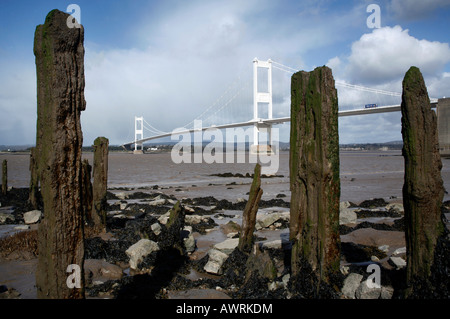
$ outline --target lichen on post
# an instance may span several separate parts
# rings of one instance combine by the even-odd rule
[[[291,122],[290,145],[290,179],[291,197],[290,220],[290,239],[293,243],[291,265],[291,269],[293,276],[301,270],[301,261],[306,260],[320,281],[327,282],[330,273],[339,271],[340,253],[339,224],[339,210],[340,188],[339,163],[338,109],[337,94],[331,70],[327,67],[319,67],[311,72],[298,72],[293,75],[291,81]]]

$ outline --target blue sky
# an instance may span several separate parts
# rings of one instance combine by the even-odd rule
[[[82,125],[85,145],[89,145],[98,136],[107,136],[112,144],[120,144],[133,138],[134,116],[142,116],[151,124],[162,131],[170,131],[192,120],[217,99],[239,74],[251,72],[253,58],[271,59],[297,69],[310,70],[317,66],[326,65],[332,67],[335,80],[393,91],[401,91],[401,81],[409,66],[418,65],[424,75],[431,97],[450,96],[450,53],[448,31],[450,27],[450,0],[314,1],[225,0],[195,1],[99,1],[50,1],[0,0],[0,145],[34,144],[36,121],[36,81],[33,48],[34,30],[38,24],[42,24],[48,12],[55,8],[65,12],[68,5],[74,3],[80,6],[81,22],[85,29],[85,61],[87,110],[82,113]],[[340,143],[369,142],[383,142],[401,139],[400,114],[383,114],[340,119]],[[370,29],[365,22],[371,13],[366,12],[367,5],[378,4],[381,10],[381,29]],[[340,103],[362,105],[372,98],[359,92],[341,92]],[[281,140],[288,141],[289,125],[282,125],[280,133]],[[289,92],[289,78],[285,86]]]

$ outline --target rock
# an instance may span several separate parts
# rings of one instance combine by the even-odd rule
[[[366,280],[362,282],[361,282],[357,289],[355,293],[356,298],[359,299],[377,299],[379,298],[381,294],[381,290],[382,290],[380,286],[377,287],[370,282],[369,281],[371,280]]]
[[[168,220],[169,220],[170,212],[169,210],[168,212],[162,215],[158,218],[158,220],[161,224],[166,225]]]
[[[34,211],[25,212],[23,216],[25,224],[32,224],[37,223],[40,219],[42,215],[41,211],[39,210],[32,210]]]
[[[351,205],[352,204],[348,201],[347,201],[340,202],[340,206],[339,204],[340,209],[345,209],[350,207]]]
[[[399,269],[406,267],[407,263],[406,262],[403,258],[399,257],[392,257],[392,255],[389,259],[389,261],[393,263],[396,268]]]
[[[231,220],[227,224],[221,225],[220,224],[220,229],[221,229],[223,233],[227,234],[227,237],[232,237],[239,232],[241,228],[240,225],[235,222]]]
[[[19,225],[15,227],[14,226],[14,230],[29,230],[30,228],[30,226],[28,225]]]
[[[386,205],[386,210],[387,210],[391,212],[400,213],[404,213],[404,208],[403,204],[399,203],[393,203]]]
[[[385,253],[387,253],[389,250],[389,245],[382,245],[378,247],[379,250]]]
[[[186,214],[185,219],[186,224],[192,225],[199,224],[203,222],[208,222],[208,217],[206,217],[198,215],[187,215]]]
[[[291,264],[292,276],[295,277],[300,270],[302,257],[310,264],[316,276],[320,278],[319,282],[323,281],[327,282],[332,272],[339,272],[340,259],[339,238],[340,176],[338,120],[338,99],[333,76],[330,68],[324,66],[315,68],[312,72],[301,71],[293,74],[291,78],[291,123],[290,146],[290,187],[291,191],[290,214],[290,238],[293,242]]]
[[[363,276],[359,274],[355,273],[351,273],[345,278],[343,286],[342,291],[341,291],[344,296],[351,299],[355,299],[355,295],[356,291],[360,285],[361,281],[363,278]]]
[[[115,194],[118,199],[123,200],[128,199],[128,194],[124,192],[120,192],[120,193]]]
[[[11,224],[15,222],[15,217],[13,215],[6,213],[0,213],[0,224]]]
[[[354,211],[354,210],[347,208],[340,208],[339,219],[339,223],[340,225],[347,224],[352,224],[356,223],[357,219],[357,215]]]
[[[130,259],[129,261],[131,269],[138,269],[139,263],[143,261],[144,257],[145,257],[155,251],[159,251],[159,247],[157,243],[148,239],[141,239],[136,243],[128,248],[125,252]]]
[[[191,253],[194,251],[195,251],[196,246],[196,242],[195,238],[192,233],[193,231],[192,226],[184,226],[183,231],[183,239],[184,247],[187,253]]]
[[[383,299],[392,299],[392,297],[394,293],[394,288],[391,286],[383,286],[381,287],[381,291],[380,298]]]
[[[269,213],[265,214],[258,214],[256,218],[256,222],[255,226],[256,230],[260,230],[261,229],[266,228],[273,224],[278,220],[280,219],[281,215],[280,213]]]
[[[154,234],[158,236],[161,232],[161,228],[162,229],[160,224],[159,223],[155,223],[151,225],[151,230],[152,230]]]
[[[191,253],[195,251],[196,247],[196,242],[195,238],[192,233],[189,233],[188,237],[184,238],[183,240],[185,249],[187,253]]]
[[[165,205],[167,202],[167,200],[163,198],[162,199],[158,199],[148,202],[148,205],[153,206]]]
[[[20,299],[21,294],[15,289],[13,288],[7,288],[7,287],[3,285],[4,286],[0,286],[0,294],[0,299]],[[5,288],[7,290],[1,289],[1,288]]]
[[[264,242],[261,244],[261,248],[272,249],[281,249],[282,247],[282,241],[283,240],[280,239],[276,240]]]
[[[223,264],[228,257],[228,255],[216,249],[210,249],[208,252],[208,261],[204,267],[204,270],[209,273],[216,274],[222,274],[222,270],[221,268]]]
[[[93,281],[104,279],[104,281],[109,280],[115,280],[119,279],[123,277],[123,272],[121,267],[114,265],[103,260],[97,259],[86,259],[84,264],[85,276],[86,278],[90,278]]]
[[[55,9],[48,13],[44,24],[36,26],[34,40],[34,50],[36,69],[37,91],[36,159],[45,218],[39,223],[38,238],[39,259],[36,269],[37,298],[60,299],[84,299],[84,277],[80,281],[82,285],[80,289],[70,289],[67,284],[67,266],[73,264],[80,265],[84,264],[83,205],[81,200],[82,194],[82,152],[83,136],[81,126],[81,113],[86,107],[84,92],[85,85],[84,66],[84,29],[82,25],[78,28],[67,28],[67,20],[71,18],[69,14]]]
[[[397,255],[406,254],[406,247],[402,247],[397,249],[393,252],[393,255]]]
[[[228,255],[232,253],[234,249],[238,246],[239,242],[239,238],[230,238],[232,239],[227,239],[224,241],[220,243],[215,244],[214,247],[215,249],[220,251]]]

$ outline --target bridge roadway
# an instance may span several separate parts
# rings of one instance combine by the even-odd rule
[[[167,137],[174,135],[178,135],[196,132],[203,131],[210,129],[221,129],[241,127],[247,126],[251,126],[255,124],[259,124],[261,126],[268,125],[281,124],[286,122],[290,122],[291,117],[281,117],[283,118],[263,119],[253,119],[249,121],[245,122],[236,123],[221,125],[197,128],[175,131],[142,139],[135,141],[129,142],[122,145],[123,147],[130,146],[133,144],[138,143],[140,144],[152,140]],[[376,107],[352,110],[343,111],[339,111],[338,114],[339,117],[348,116],[354,116],[361,115],[382,113],[395,112],[401,111],[401,105],[391,105],[389,106],[380,106]],[[437,99],[431,99],[431,108],[437,108]]]

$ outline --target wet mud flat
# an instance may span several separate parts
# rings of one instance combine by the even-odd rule
[[[318,293],[306,287],[305,282],[314,282],[313,278],[290,279],[289,203],[283,194],[278,194],[272,198],[260,202],[256,227],[254,255],[260,256],[269,269],[253,264],[236,249],[246,198],[245,194],[233,201],[211,197],[186,197],[189,188],[129,188],[109,189],[108,197],[107,231],[102,233],[87,233],[85,241],[86,298],[111,298],[124,299],[147,298],[221,298],[366,298],[360,287],[371,273],[366,271],[369,265],[377,264],[381,271],[381,289],[370,298],[396,298],[402,288],[406,256],[402,204],[389,203],[382,199],[367,200],[357,204],[348,202],[341,203],[341,215],[351,214],[353,218],[342,220],[340,225],[341,241],[341,265],[340,274],[333,283],[325,287]],[[15,251],[8,251],[2,245],[0,268],[1,297],[35,298],[34,273],[37,252],[26,245],[33,242],[28,239]],[[11,217],[2,219],[1,229],[20,227],[15,232],[31,234],[36,231],[37,224],[25,225],[24,214],[29,208],[23,200],[27,195],[27,189],[14,189],[10,191],[11,200],[2,202],[11,205],[1,207],[0,213]],[[140,256],[131,268],[129,248],[141,241],[153,241],[160,248]],[[167,225],[171,211],[178,201],[183,211],[183,223],[177,234],[171,234]],[[358,275],[359,281],[353,292],[345,288],[349,278]],[[443,218],[450,218],[448,209],[450,203],[446,202],[443,211]]]

